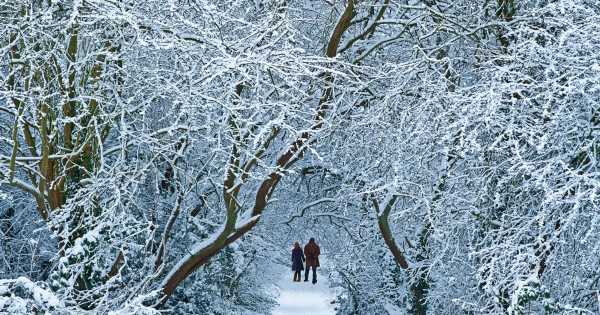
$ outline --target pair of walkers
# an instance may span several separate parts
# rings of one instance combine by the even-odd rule
[[[294,282],[301,282],[301,272],[304,268],[303,263],[306,262],[306,268],[304,281],[308,282],[309,272],[312,267],[313,274],[312,281],[313,285],[317,283],[317,278],[316,269],[320,266],[319,262],[320,248],[316,243],[314,238],[310,238],[308,244],[304,248],[304,252],[301,248],[299,242],[295,242],[294,247],[292,251],[292,271],[294,271]]]

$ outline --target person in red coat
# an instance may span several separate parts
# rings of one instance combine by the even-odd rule
[[[309,242],[304,248],[304,254],[306,258],[306,264],[305,277],[304,281],[306,282],[308,281],[309,273],[310,268],[312,268],[313,275],[312,279],[312,283],[315,284],[317,283],[317,278],[316,269],[320,266],[319,262],[320,248],[316,243],[314,238],[310,238]]]

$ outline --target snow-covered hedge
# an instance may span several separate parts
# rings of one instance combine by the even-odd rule
[[[0,313],[15,314],[59,314],[64,313],[64,306],[56,295],[52,291],[47,288],[43,282],[35,283],[24,277],[20,277],[16,279],[4,280],[0,280]]]

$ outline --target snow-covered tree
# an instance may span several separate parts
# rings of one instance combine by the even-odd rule
[[[0,312],[151,313],[166,310],[183,313],[268,313],[275,301],[262,273],[285,261],[290,240],[317,234],[325,245],[333,282],[341,291],[336,303],[340,314],[387,313],[437,314],[476,313],[592,313],[599,307],[599,177],[598,166],[600,130],[600,8],[592,1],[497,0],[484,2],[435,0],[301,0],[143,1],[8,0],[0,5],[0,273]]]

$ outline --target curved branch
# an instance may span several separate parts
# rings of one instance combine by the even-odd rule
[[[241,186],[234,186],[234,177],[229,169],[224,186],[224,191],[226,195],[227,215],[226,222],[220,232],[180,261],[172,270],[166,278],[162,285],[163,296],[160,303],[164,303],[173,293],[180,283],[201,266],[205,264],[222,249],[243,236],[257,224],[262,212],[265,208],[282,176],[282,172],[302,157],[313,132],[319,129],[323,126],[325,115],[329,107],[329,103],[333,96],[333,77],[331,73],[325,73],[325,87],[319,103],[312,127],[300,135],[276,161],[275,169],[261,184],[256,194],[256,200],[252,212],[252,219],[240,226],[235,226],[237,218],[237,206],[231,197],[235,197]],[[346,9],[338,21],[327,46],[327,56],[332,58],[337,55],[337,48],[344,33],[349,27],[354,11],[354,0],[349,0]],[[234,167],[239,169],[239,162],[236,162]]]
[[[398,195],[394,195],[387,203],[382,212],[380,209],[379,203],[374,196],[372,199],[373,204],[377,212],[378,225],[382,236],[384,239],[384,241],[394,257],[398,265],[403,269],[408,269],[409,265],[404,255],[401,250],[398,246],[394,238],[389,225],[389,215],[398,198]]]

